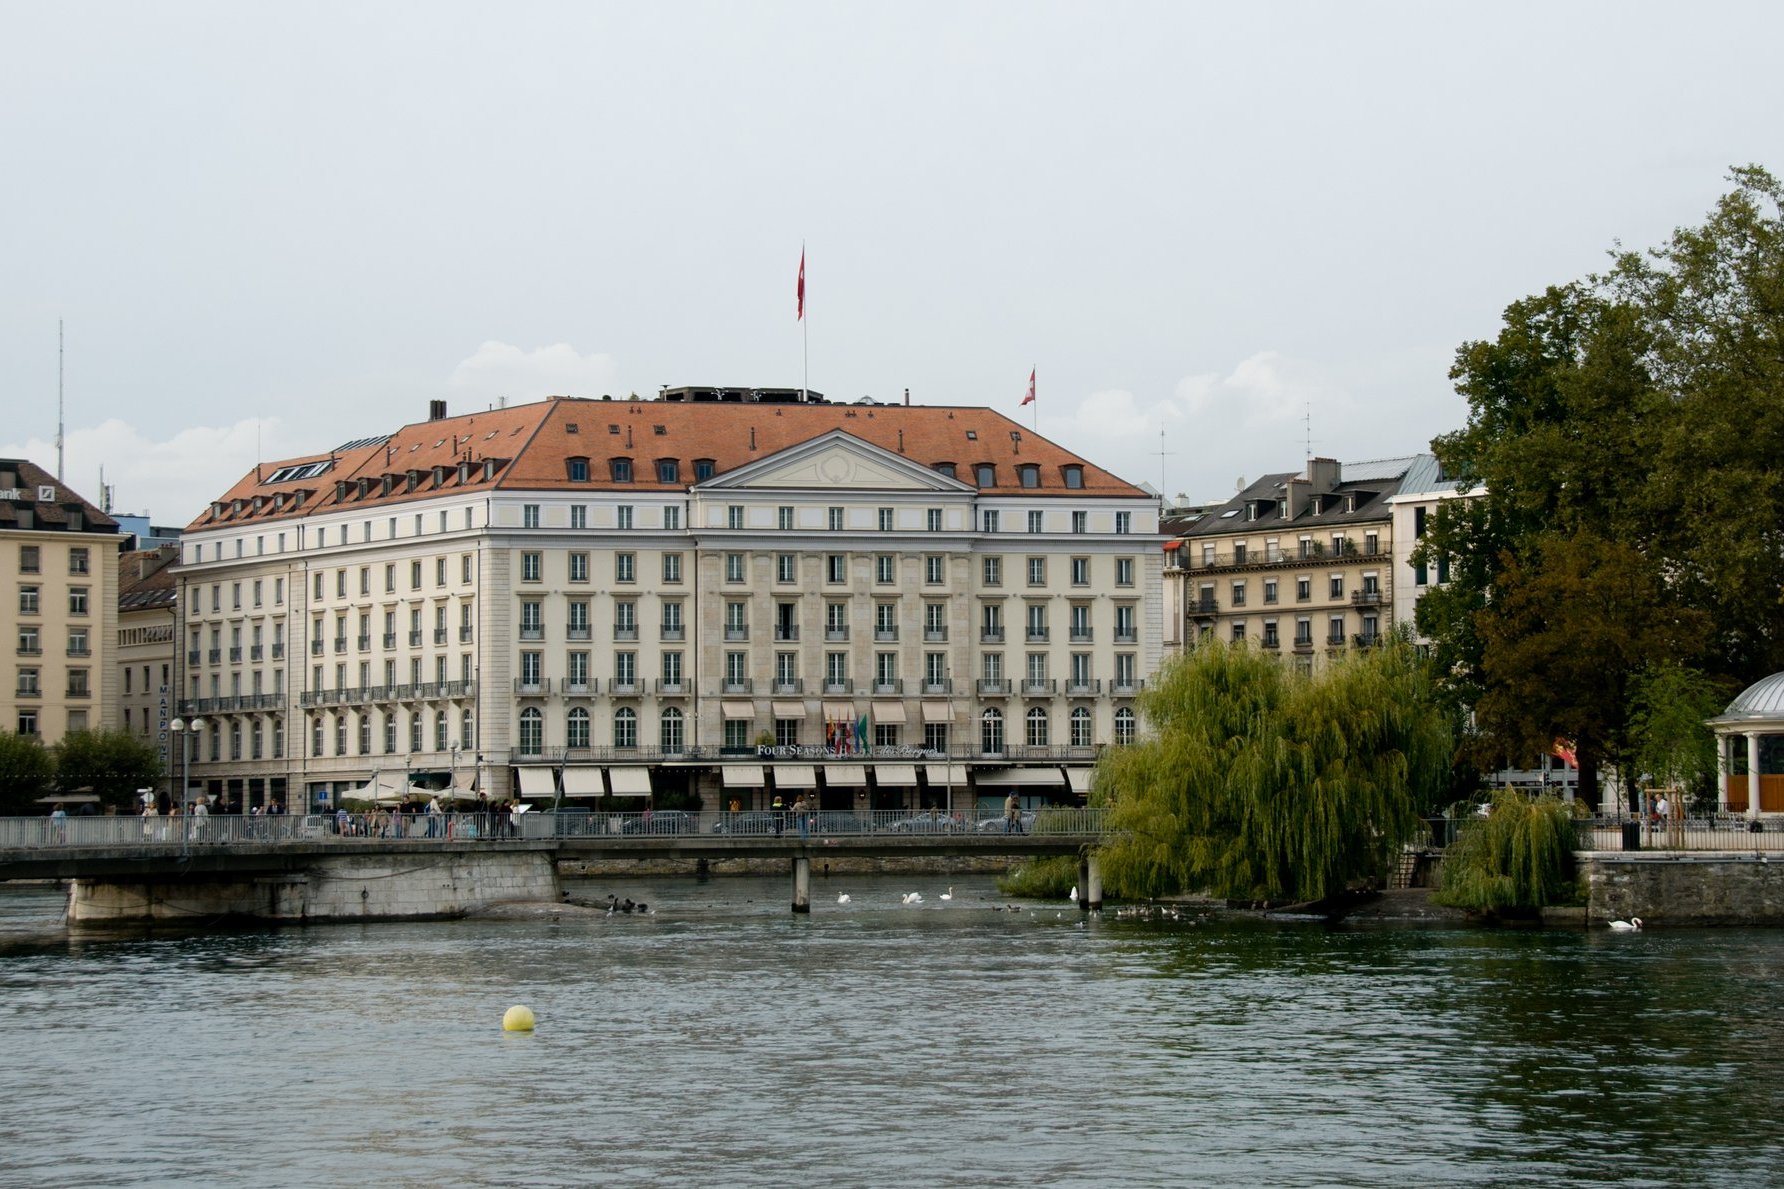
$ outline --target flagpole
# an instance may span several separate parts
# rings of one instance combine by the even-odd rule
[[[804,297],[805,245],[802,241],[799,281],[799,306],[802,331],[802,402],[809,402],[809,322],[804,315]]]

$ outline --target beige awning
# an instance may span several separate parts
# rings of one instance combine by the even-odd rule
[[[1048,767],[980,769],[976,772],[976,783],[980,786],[1048,786],[1064,784],[1064,778],[1058,768]]]
[[[899,786],[914,787],[917,783],[917,775],[916,766],[911,764],[878,764],[874,770],[876,782],[882,786]]]
[[[1065,771],[1068,783],[1073,792],[1080,794],[1088,794],[1094,769],[1086,768],[1067,768]]]
[[[872,705],[873,718],[876,723],[893,724],[903,724],[907,722],[906,708],[902,702],[896,702],[874,701]]]
[[[732,720],[741,719],[750,719],[754,717],[753,703],[745,701],[725,701],[721,704],[723,718]]]
[[[525,796],[553,797],[556,793],[556,786],[552,767],[530,766],[518,768],[521,794]]]
[[[772,706],[773,715],[777,719],[801,719],[806,715],[804,703],[797,701],[773,701]]]
[[[854,723],[857,717],[853,703],[843,702],[825,702],[822,707],[826,721],[841,720]]]
[[[778,764],[773,767],[774,778],[777,788],[817,788],[816,769],[814,765],[798,764]]]
[[[653,792],[649,768],[638,767],[608,767],[607,774],[612,793],[616,796],[649,796]]]
[[[759,788],[765,785],[764,766],[757,764],[725,764],[722,768],[723,782],[726,788]]]
[[[605,794],[599,766],[567,766],[563,771],[563,795],[568,798],[585,797],[599,797]]]
[[[922,713],[922,720],[926,723],[946,723],[952,721],[953,715],[950,704],[945,702],[924,701],[921,705]]]
[[[928,764],[926,768],[926,777],[931,788],[950,785],[964,788],[967,780],[965,766],[961,764]]]
[[[827,763],[823,768],[827,784],[831,786],[866,786],[866,765],[857,763]]]

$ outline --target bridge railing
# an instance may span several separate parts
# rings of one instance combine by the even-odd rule
[[[333,840],[345,844],[420,840],[453,841],[685,835],[752,837],[825,837],[1035,834],[1092,837],[1102,834],[1106,809],[1045,807],[1024,811],[1012,825],[1001,811],[903,811],[769,810],[692,812],[676,810],[613,813],[571,809],[536,811],[514,816],[495,811],[435,815],[374,813],[248,816],[99,816],[0,818],[0,849],[152,847],[157,848],[202,847]]]

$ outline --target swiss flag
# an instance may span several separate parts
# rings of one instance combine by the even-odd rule
[[[1031,368],[1031,373],[1029,385],[1025,396],[1018,407],[1025,406],[1035,401],[1036,397],[1036,371]]]
[[[796,320],[802,320],[805,296],[805,253],[802,247],[801,256],[798,273],[796,293],[797,301],[797,311]]]

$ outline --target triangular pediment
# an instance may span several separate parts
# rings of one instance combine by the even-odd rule
[[[802,489],[967,492],[973,489],[930,468],[837,430],[787,449],[699,485],[700,490],[737,489]]]

